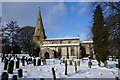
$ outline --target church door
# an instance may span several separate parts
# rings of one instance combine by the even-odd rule
[[[46,59],[49,59],[49,53],[47,52],[45,53]]]

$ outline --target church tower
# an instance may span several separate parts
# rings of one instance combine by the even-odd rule
[[[42,40],[46,39],[45,31],[44,28],[41,15],[40,11],[39,9],[38,16],[38,17],[35,30],[33,37],[33,41],[35,42],[40,41],[41,44]]]

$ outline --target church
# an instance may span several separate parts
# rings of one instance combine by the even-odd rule
[[[81,42],[79,37],[65,38],[46,38],[45,32],[42,20],[42,17],[40,11],[38,13],[38,17],[36,26],[35,31],[33,37],[33,41],[35,44],[36,46],[34,47],[39,49],[39,57],[44,57],[45,55],[46,59],[61,58],[71,58],[71,59],[75,58],[80,59],[82,57],[86,57],[84,56],[92,54],[94,53],[93,48],[92,41],[83,41]]]

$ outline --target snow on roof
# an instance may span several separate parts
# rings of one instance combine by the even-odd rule
[[[80,43],[93,43],[93,41],[83,41]]]
[[[79,39],[79,37],[70,37],[66,38],[49,38],[44,40],[60,40],[71,39]]]
[[[79,46],[79,43],[75,43],[73,44],[44,44],[41,46]]]

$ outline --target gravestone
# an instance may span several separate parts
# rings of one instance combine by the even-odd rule
[[[40,78],[40,80],[46,80],[44,78]]]
[[[41,59],[38,59],[37,66],[41,65]]]
[[[67,75],[67,59],[65,62],[65,75]]]
[[[104,67],[108,68],[108,62],[106,61],[104,61]]]
[[[17,75],[13,75],[12,78],[12,80],[17,80]]]
[[[22,66],[25,66],[24,55],[21,60],[22,64]]]
[[[53,80],[56,80],[56,77],[54,68],[52,66],[52,70]]]
[[[92,62],[90,60],[88,63],[88,67],[91,68]]]
[[[4,64],[4,70],[7,70],[8,63],[8,59],[5,59]]]
[[[5,57],[3,55],[1,61],[2,62],[3,62]]]
[[[77,66],[76,61],[74,61],[75,69],[76,74],[77,72]]]
[[[26,56],[26,61],[28,65],[28,58]]]
[[[36,59],[34,57],[33,62],[34,66],[36,66]]]
[[[31,64],[32,62],[32,58],[29,58],[28,60],[28,64]]]
[[[19,68],[19,60],[17,60],[16,63],[16,68]]]
[[[102,62],[98,61],[98,65],[100,68],[101,64],[101,63]]]
[[[22,69],[19,69],[18,72],[18,77],[21,77],[19,78],[23,77],[23,73]]]
[[[1,76],[1,80],[8,80],[9,76],[7,72],[3,72]]]
[[[14,65],[14,61],[12,60],[11,60],[8,65],[8,73],[13,74]]]

